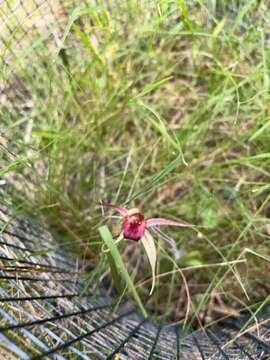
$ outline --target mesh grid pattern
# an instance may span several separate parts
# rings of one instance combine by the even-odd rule
[[[0,358],[17,359],[40,359],[44,358],[67,359],[118,359],[167,359],[197,360],[202,359],[226,359],[233,360],[266,359],[270,353],[270,331],[269,309],[262,310],[259,334],[256,326],[250,325],[241,336],[237,335],[242,325],[234,319],[221,327],[191,333],[183,335],[180,328],[164,327],[142,318],[134,309],[132,303],[123,303],[115,314],[110,300],[101,289],[97,292],[82,294],[83,278],[77,259],[63,251],[57,245],[49,232],[32,221],[11,212],[11,196],[6,191],[0,193],[0,280]],[[60,0],[37,0],[21,1],[0,1],[0,48],[2,55],[1,60],[3,64],[11,63],[16,57],[16,53],[23,50],[25,46],[31,42],[31,34],[36,30],[46,35],[51,34],[52,48],[59,43],[59,35],[75,2]],[[7,91],[0,82],[0,101]],[[8,90],[12,90],[16,99],[20,97],[17,87]]]
[[[89,292],[82,295],[83,283],[77,260],[62,253],[55,243],[50,233],[31,221],[11,213],[8,207],[3,205],[8,197],[6,193],[2,193],[0,215],[1,233],[0,262],[1,266],[0,307],[1,318],[0,323],[0,333],[1,345],[8,349],[20,359],[39,359],[44,358],[67,359],[73,358],[90,359],[113,359],[116,354],[122,359],[263,359],[270,353],[269,331],[270,325],[266,311],[262,312],[260,331],[258,336],[256,326],[252,326],[234,341],[230,343],[242,325],[234,319],[222,328],[209,329],[205,332],[199,331],[182,336],[179,328],[162,327],[142,318],[134,309],[131,303],[123,303],[115,314],[110,300],[102,291],[93,293]]]

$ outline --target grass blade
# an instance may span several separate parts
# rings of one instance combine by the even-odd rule
[[[171,76],[169,76],[165,78],[155,82],[148,84],[143,88],[141,92],[132,98],[131,100],[134,100],[144,96],[148,94],[161,86],[165,83],[166,83],[174,77]]]
[[[118,293],[121,294],[122,294],[121,279],[116,266],[113,258],[110,252],[107,252],[106,254],[108,263],[110,267],[111,271],[111,275],[115,286]]]
[[[98,229],[103,240],[110,251],[110,253],[117,269],[117,270],[123,274],[126,284],[128,288],[132,294],[135,301],[140,309],[142,314],[144,317],[148,317],[146,310],[143,305],[132,280],[124,263],[116,245],[113,240],[112,236],[107,226],[103,226]]]

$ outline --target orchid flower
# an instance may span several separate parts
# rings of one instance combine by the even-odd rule
[[[118,239],[117,242],[123,239],[127,239],[132,240],[137,242],[141,240],[146,252],[151,266],[152,272],[152,285],[150,293],[150,296],[154,290],[155,282],[156,261],[157,259],[155,242],[151,234],[151,229],[154,234],[158,234],[160,236],[172,246],[175,252],[179,252],[175,243],[173,239],[172,239],[162,232],[156,228],[156,226],[165,225],[169,226],[186,227],[192,227],[192,225],[186,223],[174,221],[168,219],[160,218],[155,218],[145,219],[144,215],[140,211],[138,208],[127,209],[113,204],[101,203],[100,205],[104,207],[111,208],[115,209],[122,217],[122,230]]]

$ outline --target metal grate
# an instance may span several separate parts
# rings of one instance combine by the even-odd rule
[[[256,334],[258,328],[254,325],[230,344],[230,341],[242,326],[237,320],[232,320],[221,328],[210,329],[205,332],[198,331],[185,335],[181,335],[181,329],[160,326],[142,318],[134,310],[132,304],[122,303],[117,313],[113,313],[111,301],[103,292],[82,294],[82,275],[74,258],[62,254],[61,249],[56,246],[50,233],[43,228],[34,224],[33,220],[28,220],[12,213],[9,206],[5,206],[8,197],[6,193],[1,193],[1,204],[0,217],[1,231],[0,242],[1,286],[0,311],[1,315],[0,328],[1,345],[21,359],[40,359],[44,358],[67,359],[71,358],[86,359],[113,359],[116,354],[122,359],[247,359],[263,359],[270,351],[269,332],[270,320],[261,318],[260,335]]]
[[[210,328],[206,331],[195,331],[184,335],[179,327],[161,326],[143,318],[135,312],[132,303],[124,302],[114,314],[111,300],[102,289],[82,295],[83,281],[83,274],[80,270],[77,259],[63,251],[55,242],[50,233],[42,226],[37,225],[34,220],[28,219],[11,211],[12,195],[3,190],[0,194],[0,314],[0,358],[29,359],[117,359],[117,355],[121,359],[188,359],[225,359],[234,360],[266,359],[270,352],[270,332],[269,308],[264,308],[259,317],[260,329],[253,322],[239,335],[242,324],[233,318],[221,327]],[[0,2],[0,32],[1,68],[17,59],[17,54],[31,39],[32,35],[36,30],[50,37],[50,44],[54,50],[59,41],[59,35],[63,28],[72,7],[72,1],[57,0],[5,1]],[[8,87],[0,83],[0,97],[12,92],[15,100],[23,97],[18,86]],[[31,56],[40,54],[33,49]],[[6,73],[6,79],[10,78],[10,73]]]

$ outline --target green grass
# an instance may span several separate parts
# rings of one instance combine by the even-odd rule
[[[107,246],[108,250],[112,257],[112,261],[108,261],[110,265],[111,273],[117,274],[114,279],[114,283],[117,285],[121,281],[120,277],[120,273],[122,273],[128,288],[132,294],[135,301],[140,309],[140,310],[144,317],[148,316],[140,298],[134,285],[134,282],[130,276],[127,269],[117,248],[117,245],[115,245],[113,238],[110,232],[106,226],[102,226],[99,230],[101,236]]]
[[[52,43],[48,48],[44,31],[41,37],[32,32],[23,50],[14,51],[12,44],[19,30],[5,41],[10,62],[1,66],[3,76],[8,79],[7,96],[0,99],[4,162],[0,175],[15,180],[19,205],[43,217],[60,240],[71,242],[71,251],[85,255],[99,268],[95,283],[110,277],[109,263],[100,260],[102,243],[97,229],[106,222],[116,236],[120,222],[103,217],[97,204],[99,200],[140,208],[146,217],[160,217],[185,220],[197,226],[196,230],[170,228],[164,231],[175,238],[182,255],[177,260],[168,245],[158,238],[158,275],[169,274],[157,278],[156,290],[151,298],[147,298],[151,284],[151,273],[146,256],[140,244],[125,241],[119,247],[122,260],[134,277],[135,292],[164,320],[183,321],[189,306],[189,320],[205,314],[205,321],[213,320],[213,309],[222,316],[229,314],[232,308],[239,310],[263,303],[269,294],[268,275],[270,268],[270,242],[269,169],[270,162],[269,81],[269,13],[266,1],[239,1],[238,5],[225,1],[156,1],[141,3],[129,0],[115,6],[95,5],[83,9],[71,8],[66,28],[59,32],[61,51]]]

